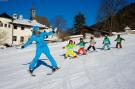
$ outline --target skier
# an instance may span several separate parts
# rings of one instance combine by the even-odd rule
[[[105,37],[103,41],[103,45],[102,49],[105,49],[106,46],[109,51],[110,49],[110,45],[109,47],[110,43],[110,40],[108,36],[106,34]]]
[[[30,64],[29,67],[29,71],[32,75],[33,74],[34,68],[35,68],[40,56],[41,56],[42,53],[44,53],[48,58],[51,63],[52,67],[52,72],[54,72],[59,69],[56,62],[52,56],[51,57],[50,51],[48,47],[46,42],[44,41],[44,37],[46,36],[53,35],[55,32],[56,31],[48,32],[43,31],[45,32],[40,32],[39,30],[39,26],[33,26],[32,33],[32,35],[25,44],[21,47],[22,49],[27,47],[28,46],[34,41],[36,42],[36,54],[34,58]]]
[[[118,45],[121,49],[122,47],[122,43],[121,45],[123,39],[125,42],[125,39],[124,39],[118,34],[116,39],[114,40],[118,43],[116,43],[116,48],[118,48]]]
[[[88,52],[91,47],[92,47],[94,51],[96,50],[95,47],[96,42],[93,36],[91,36],[90,39],[89,44],[90,42],[89,48],[88,46],[87,50]]]
[[[83,38],[80,38],[80,42],[76,45],[79,45],[80,49],[79,47],[78,54],[80,55],[81,54],[86,55],[85,44],[87,43],[83,41]]]
[[[73,49],[76,45],[75,44],[72,40],[69,40],[69,44],[68,44],[64,47],[63,48],[63,49],[67,48],[67,51],[65,55],[64,56],[65,59],[69,57],[71,54],[73,57],[74,58],[78,57],[77,56],[75,52],[74,53]]]

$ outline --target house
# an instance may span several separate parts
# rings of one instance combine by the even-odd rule
[[[8,14],[5,13],[1,14],[0,15],[0,44],[5,44],[3,43],[12,44],[12,34],[13,30],[12,29],[13,25],[12,24],[12,19],[13,21],[12,16],[11,18]]]
[[[49,27],[48,27],[45,25],[38,22],[37,20],[33,19],[29,20],[31,19],[25,19],[24,20],[23,15],[12,14],[14,15],[12,17],[10,16],[6,13],[2,13],[0,16],[0,44],[18,45],[25,43],[31,35],[32,34],[32,30],[33,26],[39,26],[40,30],[40,31],[44,31],[44,29],[47,33],[48,32],[53,30],[51,26]],[[55,38],[56,40],[56,36],[50,36],[46,39],[48,40],[51,40]]]
[[[18,45],[16,44],[21,44],[27,41],[28,39],[32,34],[32,27],[35,26],[39,26],[40,28],[40,30],[47,29],[47,27],[46,26],[39,23],[35,20],[24,19],[23,16],[24,15],[21,15],[17,16],[17,14],[13,14],[13,23],[12,21],[13,29],[12,27],[13,31],[13,44]]]
[[[133,30],[128,26],[127,25],[124,29],[127,35],[128,34],[135,34],[135,30]]]
[[[88,33],[90,33],[94,35],[96,37],[100,37],[104,35],[109,35],[109,33],[105,31],[99,30],[93,27],[85,26],[81,27],[80,30],[81,34],[85,35],[83,34]]]

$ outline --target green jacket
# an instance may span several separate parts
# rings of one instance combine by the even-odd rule
[[[64,47],[67,48],[69,50],[73,50],[73,49],[75,46],[75,44],[69,44]]]
[[[85,43],[84,41],[77,44],[77,46],[78,44],[80,48],[81,48],[85,47],[86,41]]]
[[[107,38],[104,38],[103,43],[104,44],[110,44],[110,40],[107,36]]]
[[[115,40],[116,42],[121,43],[123,39],[124,40],[126,40],[120,37],[117,37]]]

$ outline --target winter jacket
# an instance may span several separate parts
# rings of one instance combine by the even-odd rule
[[[75,46],[75,44],[69,44],[67,45],[63,48],[67,48],[69,50],[73,50],[73,49]]]
[[[97,42],[93,39],[92,38],[89,42],[91,46],[94,46],[96,43]]]
[[[86,47],[85,46],[86,42],[83,41],[77,44],[77,46],[78,44],[80,48]]]
[[[120,37],[117,37],[115,41],[119,43],[123,42],[122,41],[122,40],[126,40]]]
[[[34,41],[36,42],[36,48],[42,48],[43,46],[47,46],[46,40],[45,42],[44,39],[45,36],[53,35],[53,32],[42,32],[38,35],[40,36],[35,36],[37,35],[33,34],[32,35],[29,39],[23,46],[24,48],[28,46]]]
[[[110,44],[110,40],[107,36],[105,39],[104,37],[103,44]]]

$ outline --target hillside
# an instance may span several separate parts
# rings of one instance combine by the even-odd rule
[[[112,31],[118,32],[123,31],[125,30],[123,29],[127,26],[128,26],[132,29],[134,30],[135,28],[135,17],[134,19],[135,15],[135,3],[133,3],[129,5],[120,10],[113,18],[114,23],[113,21],[113,27]],[[96,28],[100,30],[107,31],[106,27],[104,27],[103,23],[104,25],[105,21],[102,22],[101,22],[91,26],[92,27]]]

